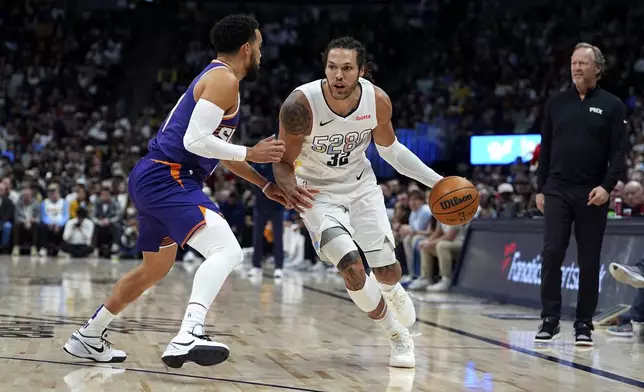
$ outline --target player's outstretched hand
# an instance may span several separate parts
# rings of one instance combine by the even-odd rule
[[[284,192],[277,184],[271,183],[265,191],[265,195],[270,199],[283,205],[288,208],[291,207]]]
[[[248,148],[246,160],[249,161],[259,163],[271,163],[280,161],[285,151],[285,145],[284,141],[276,140],[274,135],[273,135],[258,142],[255,146]]]
[[[285,190],[289,206],[297,211],[297,212],[302,213],[306,210],[312,208],[315,196],[320,191],[313,189],[309,189],[298,185],[291,189]]]

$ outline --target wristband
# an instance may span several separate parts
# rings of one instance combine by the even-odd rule
[[[269,180],[264,186],[262,189],[262,192],[265,193],[268,188],[271,184],[271,183]]]

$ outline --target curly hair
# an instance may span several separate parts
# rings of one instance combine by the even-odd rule
[[[231,54],[235,54],[240,50],[241,46],[248,42],[252,42],[256,39],[255,30],[259,29],[259,24],[253,17],[244,15],[228,15],[217,22],[210,31],[210,41],[217,53]]]
[[[354,38],[349,36],[342,37],[331,40],[322,55],[323,64],[326,66],[329,51],[333,49],[344,49],[356,51],[357,62],[360,69],[364,69],[364,78],[371,80],[370,67],[370,63],[366,61],[367,54],[365,46],[361,42]]]

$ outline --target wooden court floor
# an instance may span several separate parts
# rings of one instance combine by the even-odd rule
[[[225,363],[210,369],[188,364],[181,369],[167,369],[160,360],[160,355],[179,326],[192,281],[192,273],[177,265],[160,285],[146,293],[113,323],[108,339],[128,353],[128,361],[109,366],[80,361],[66,355],[61,348],[70,333],[86,320],[109,292],[112,285],[134,263],[91,260],[68,261],[0,257],[0,392],[53,391],[95,392],[106,391],[322,391],[355,392],[404,391],[636,391],[644,388],[644,344],[634,344],[628,339],[613,339],[596,330],[596,347],[585,351],[574,349],[570,322],[564,325],[564,337],[548,350],[535,349],[531,339],[539,322],[535,320],[506,321],[487,317],[483,313],[534,313],[533,310],[501,306],[455,295],[423,295],[417,300],[419,321],[413,329],[422,335],[415,339],[417,363],[415,371],[388,368],[389,343],[373,323],[348,300],[341,283],[333,276],[290,273],[280,283],[267,278],[252,283],[238,272],[228,279],[209,317],[207,330],[232,348],[231,358]]]

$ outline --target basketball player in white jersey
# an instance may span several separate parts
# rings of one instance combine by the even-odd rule
[[[365,71],[365,49],[361,43],[349,36],[331,41],[324,54],[326,78],[300,86],[283,103],[280,113],[279,139],[285,142],[286,149],[281,162],[273,164],[276,181],[286,194],[289,202],[301,215],[320,257],[336,265],[343,277],[349,295],[356,305],[385,330],[391,344],[390,365],[396,367],[415,367],[415,362],[413,341],[407,329],[416,321],[416,315],[412,301],[399,282],[403,271],[395,258],[393,233],[386,213],[384,198],[365,153],[373,137],[380,155],[399,172],[430,187],[442,178],[405,147],[397,141],[391,122],[392,104],[385,92],[363,78]],[[373,273],[367,278],[357,246],[361,248]]]

